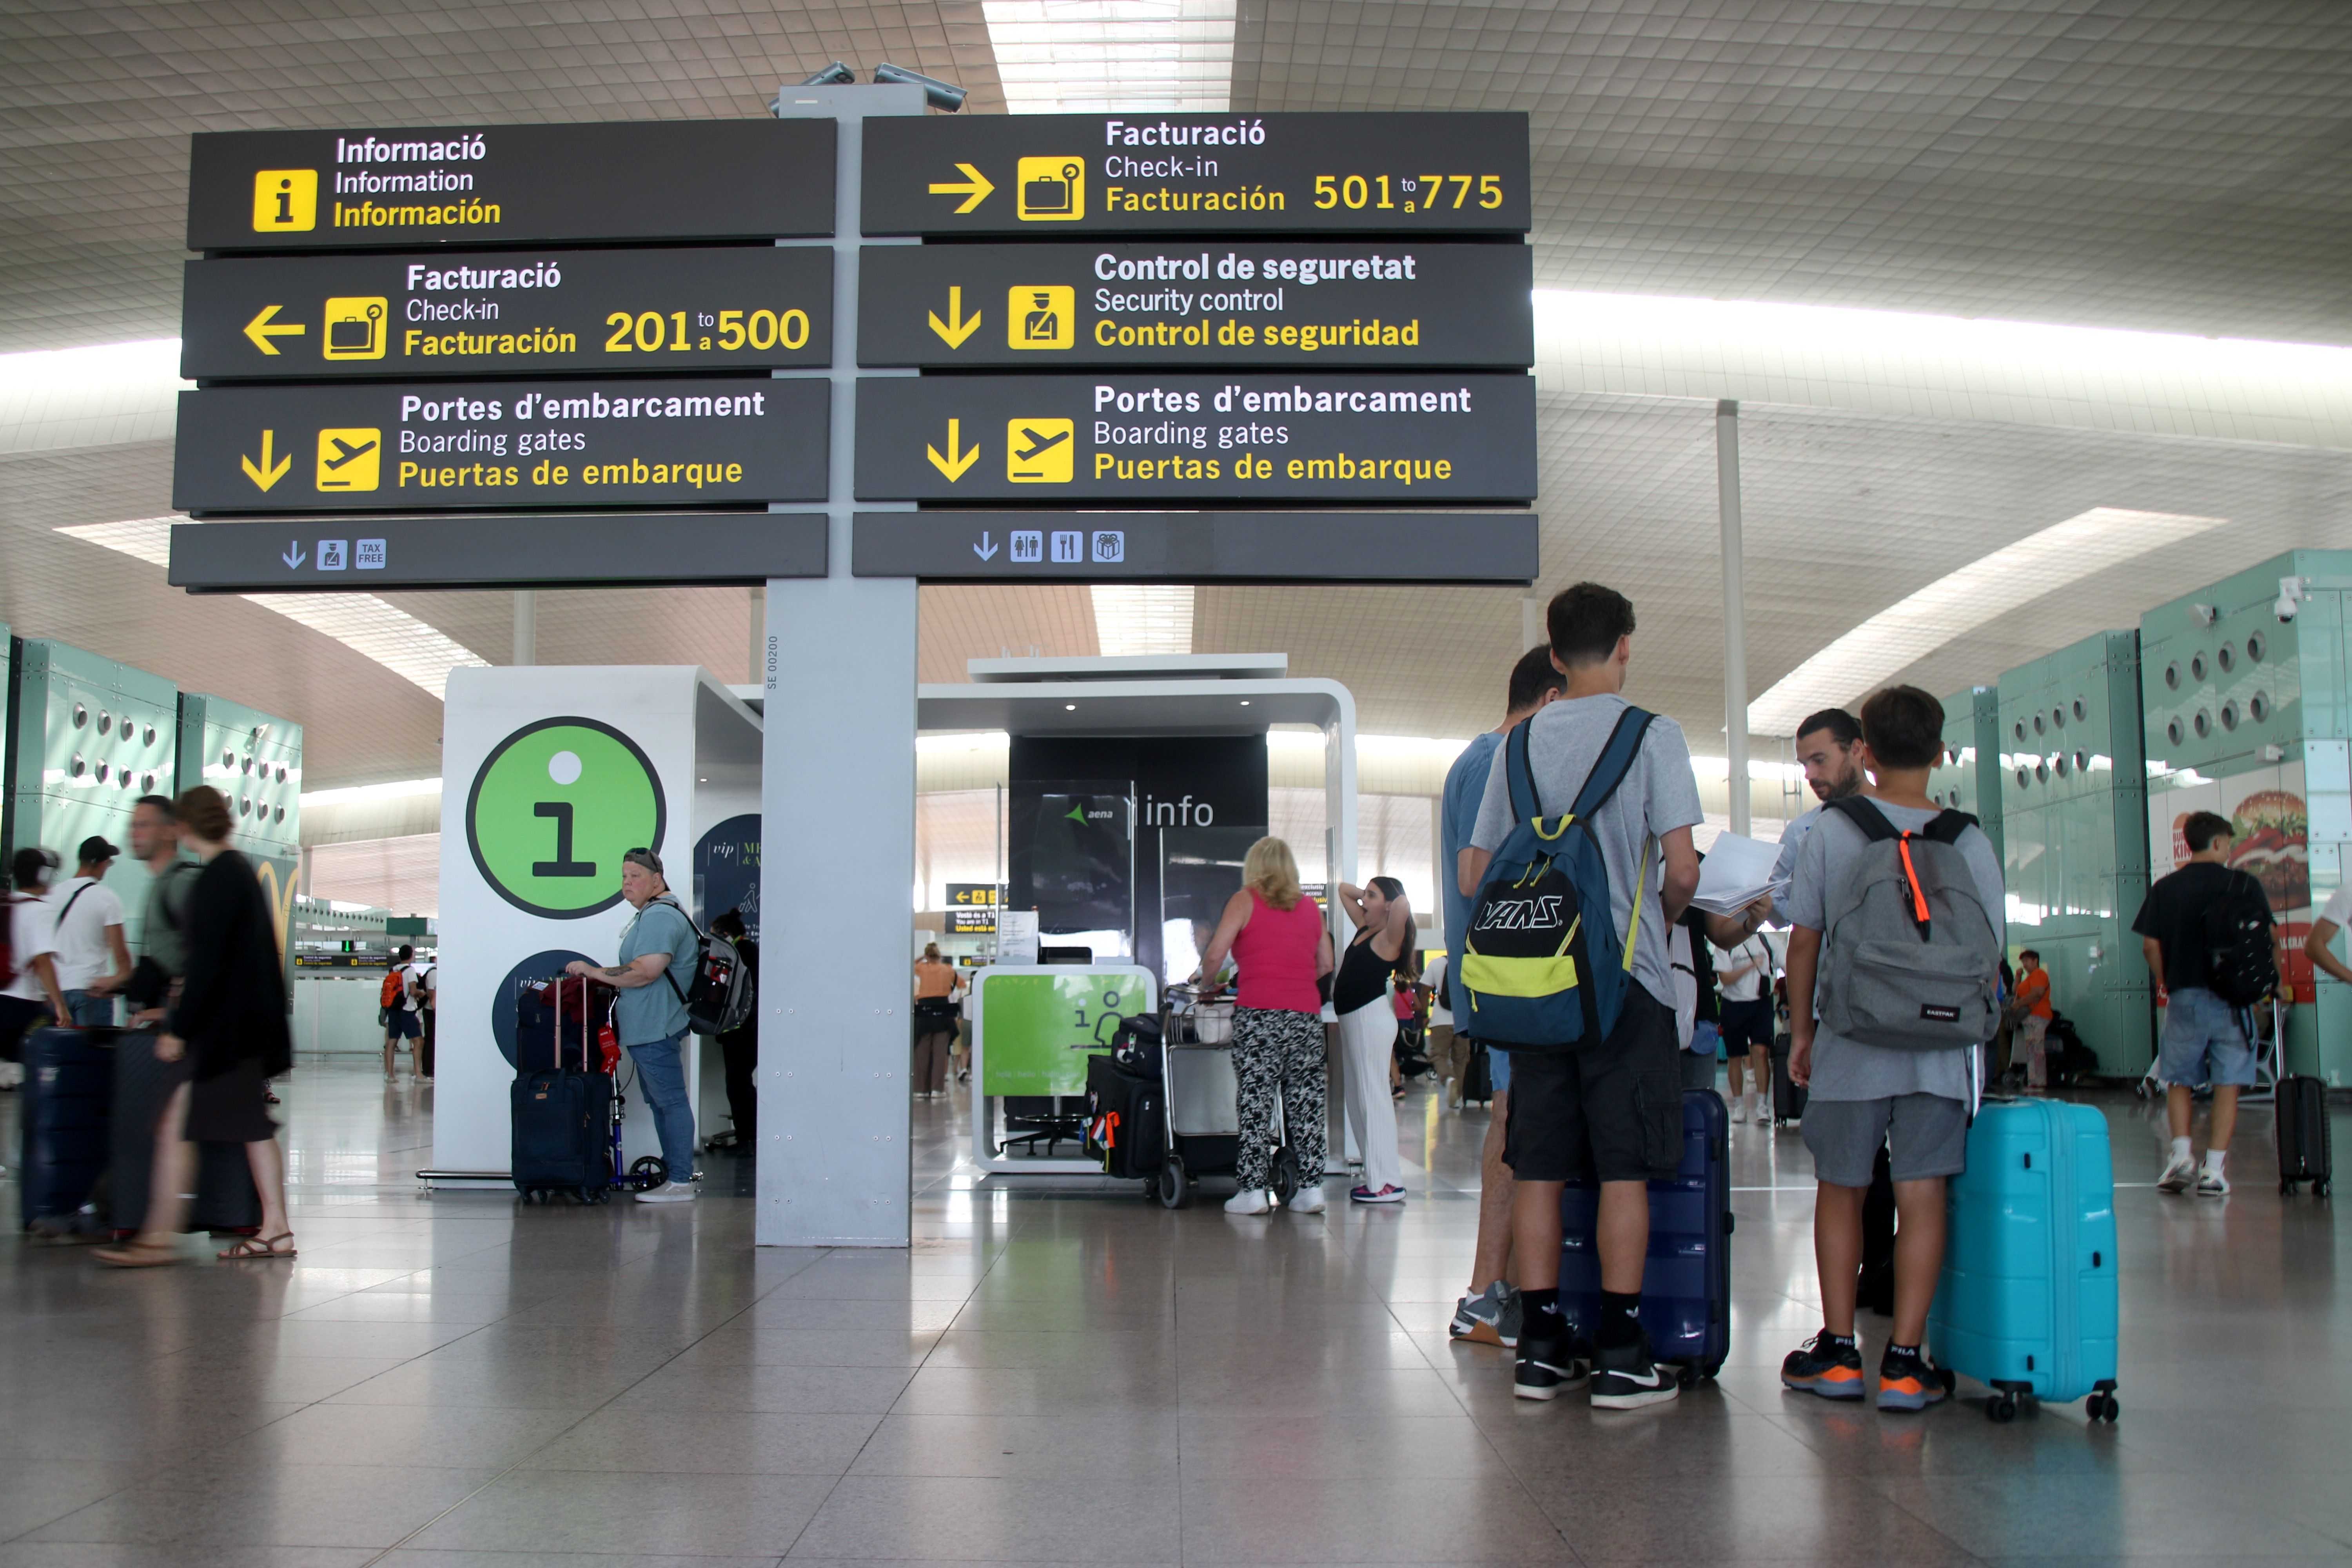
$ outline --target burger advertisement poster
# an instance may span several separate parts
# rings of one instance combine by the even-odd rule
[[[2313,979],[2302,942],[2309,929],[2314,903],[2308,847],[2308,819],[2303,765],[2297,762],[2184,787],[2152,787],[2148,795],[2153,875],[2159,878],[2188,863],[2191,854],[2184,835],[2188,817],[2197,811],[2212,811],[2231,818],[2233,838],[2228,864],[2252,876],[2263,888],[2286,943],[2287,971],[2283,977],[2294,985],[2298,1001],[2310,997]]]

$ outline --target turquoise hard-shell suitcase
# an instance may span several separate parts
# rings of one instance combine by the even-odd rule
[[[1998,1422],[2013,1418],[2020,1397],[2058,1403],[2084,1397],[2092,1420],[2116,1416],[2118,1293],[2113,1176],[2106,1123],[2093,1108],[2046,1100],[1988,1100],[1979,1110],[1968,1138],[1966,1172],[1949,1182],[1948,1237],[1943,1269],[1929,1319],[1930,1344],[1937,1363],[1990,1386],[1985,1413]]]

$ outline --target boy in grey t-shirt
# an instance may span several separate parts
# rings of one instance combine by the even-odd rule
[[[1906,1050],[1849,1040],[1820,1027],[1815,1006],[1828,910],[1861,869],[1868,841],[1860,827],[1838,812],[1826,812],[1800,846],[1788,908],[1793,924],[1786,968],[1791,1013],[1790,1078],[1811,1089],[1802,1130],[1819,1176],[1815,1235],[1825,1322],[1820,1333],[1783,1361],[1783,1383],[1834,1399],[1860,1399],[1867,1393],[1853,1325],[1863,1240],[1862,1208],[1878,1147],[1888,1145],[1898,1215],[1894,1328],[1882,1362],[1878,1402],[1881,1410],[1918,1410],[1943,1398],[1946,1390],[1922,1355],[1922,1340],[1943,1253],[1946,1179],[1966,1169],[1965,1143],[1976,1068],[1970,1049]],[[1895,829],[1918,832],[1941,813],[1926,793],[1927,775],[1942,752],[1943,710],[1937,699],[1916,687],[1882,689],[1864,703],[1861,715],[1864,763],[1875,779],[1870,802]],[[1998,940],[2005,900],[2000,870],[1988,837],[1971,825],[1956,840]]]

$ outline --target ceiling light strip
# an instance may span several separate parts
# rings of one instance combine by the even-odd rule
[[[487,668],[488,663],[437,629],[373,595],[353,594],[248,594],[240,596],[343,644],[441,700],[449,670],[460,667]],[[170,516],[106,523],[62,526],[56,531],[159,566],[169,567],[169,527],[188,519]]]
[[[1759,735],[1789,735],[1806,715],[1829,706],[1847,703],[1942,647],[2009,612],[2107,568],[2227,523],[2221,518],[2095,507],[1973,561],[1873,616],[1812,655],[1748,706],[1748,726]]]
[[[1235,0],[984,0],[983,12],[1010,113],[1100,111],[1224,111],[1229,106],[1234,52]]]

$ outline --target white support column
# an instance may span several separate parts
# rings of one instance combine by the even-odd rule
[[[1716,420],[1723,582],[1723,616],[1729,831],[1746,837],[1752,831],[1747,709],[1748,703],[1745,643],[1741,489],[1737,401],[1719,400]]]
[[[908,942],[914,865],[918,584],[912,579],[852,577],[862,119],[924,112],[921,89],[908,86],[784,87],[778,113],[837,119],[833,358],[832,381],[828,577],[769,582],[760,682],[765,694],[761,897],[767,949],[817,983],[769,988],[761,995],[760,1128],[755,1238],[762,1246],[908,1247],[910,1237]]]
[[[513,595],[512,646],[511,664],[519,668],[536,665],[538,592],[534,590],[518,590]]]

